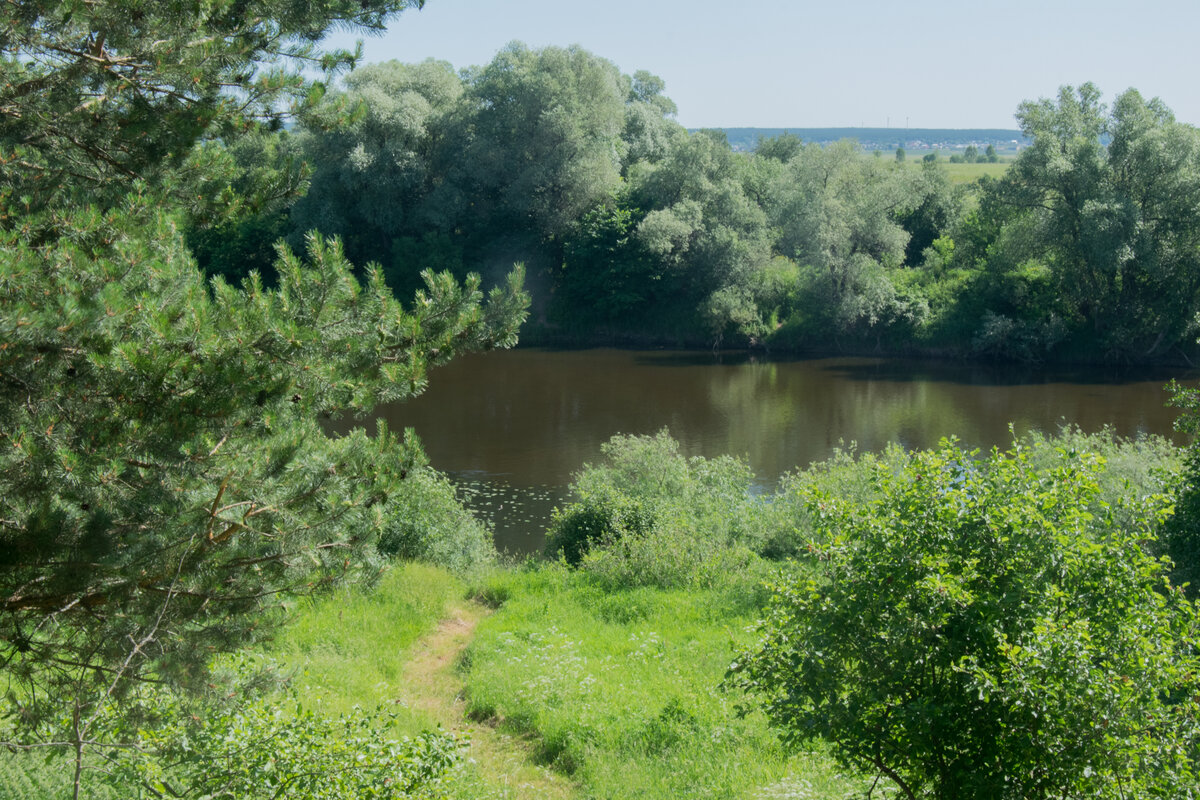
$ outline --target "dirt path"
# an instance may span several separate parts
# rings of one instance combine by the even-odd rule
[[[516,800],[569,799],[576,795],[568,779],[532,762],[530,746],[520,738],[508,735],[488,725],[475,723],[465,718],[464,684],[456,669],[459,657],[470,642],[479,621],[491,612],[477,603],[463,601],[453,605],[436,630],[416,643],[405,666],[401,683],[410,707],[422,711],[448,731],[470,734],[469,758],[474,760],[479,776],[499,797]]]

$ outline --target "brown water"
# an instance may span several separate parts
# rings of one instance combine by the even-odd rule
[[[651,434],[666,426],[688,455],[745,457],[767,490],[787,471],[826,458],[837,445],[855,442],[860,450],[878,450],[890,442],[923,449],[952,434],[971,447],[1010,444],[1010,423],[1018,434],[1032,430],[1052,432],[1068,422],[1091,432],[1110,425],[1119,435],[1170,434],[1176,411],[1165,407],[1165,383],[1173,377],[1194,385],[1196,374],[1163,371],[1134,373],[1091,369],[1047,370],[864,358],[782,360],[661,351],[523,349],[463,357],[431,373],[428,392],[413,401],[381,409],[391,428],[415,427],[433,465],[454,478],[470,507],[495,525],[498,546],[518,553],[539,550],[551,508],[565,501],[572,473],[600,456],[600,445],[616,433]]]

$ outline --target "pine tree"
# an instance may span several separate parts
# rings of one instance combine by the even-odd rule
[[[326,435],[322,419],[419,394],[429,368],[464,351],[512,346],[527,306],[519,269],[485,299],[476,276],[460,285],[448,275],[425,274],[426,287],[407,308],[391,296],[374,265],[359,284],[338,243],[311,236],[303,258],[281,247],[276,288],[266,289],[255,275],[240,287],[203,279],[180,233],[182,222],[239,202],[212,141],[275,123],[285,99],[303,102],[321,90],[301,76],[298,65],[313,59],[329,70],[352,61],[350,54],[321,54],[314,44],[334,24],[378,26],[410,0],[243,0],[92,2],[61,1],[0,5],[0,372],[0,669],[25,743],[53,741],[74,751],[78,768],[85,748],[106,744],[101,724],[121,711],[121,698],[146,680],[179,688],[203,683],[212,657],[270,632],[282,599],[372,572],[375,538],[388,505],[423,458],[416,438],[356,430],[339,438]]]

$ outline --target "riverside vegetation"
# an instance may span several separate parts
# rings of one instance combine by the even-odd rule
[[[1189,580],[1197,568],[1197,451],[1068,430],[981,456],[948,442],[932,452],[843,453],[786,477],[777,493],[756,496],[748,466],[733,457],[685,459],[668,435],[614,437],[551,524],[548,560],[501,568],[487,537],[408,433],[328,435],[323,421],[421,392],[429,368],[466,351],[512,346],[530,307],[547,330],[586,304],[586,327],[661,320],[649,331],[778,341],[824,329],[860,342],[912,341],[980,319],[976,351],[1030,357],[1063,352],[1152,358],[1184,345],[1196,305],[1196,131],[1131,91],[1106,112],[1091,85],[1022,107],[1018,117],[1034,145],[971,203],[949,202],[936,164],[916,171],[783,138],[742,159],[714,135],[680,133],[660,81],[575,49],[507,47],[490,66],[459,75],[440,64],[373,67],[326,91],[356,55],[314,45],[333,26],[376,28],[417,1],[377,0],[81,3],[49,0],[0,7],[0,666],[5,690],[0,778],[5,795],[36,797],[255,798],[594,796],[1190,797],[1198,784],[1198,629]],[[263,245],[306,216],[316,227],[370,212],[400,216],[348,223],[345,243],[310,230],[263,262]],[[1197,394],[1179,390],[1184,427],[1197,425]],[[464,643],[457,672],[440,667]]]
[[[359,718],[357,708],[386,704],[389,714],[343,734],[386,736],[407,763],[430,771],[429,787],[452,798],[548,796],[544,769],[567,778],[565,797],[852,797],[893,775],[903,797],[1185,797],[1197,780],[1197,620],[1192,603],[1165,583],[1163,555],[1172,545],[1155,537],[1179,473],[1181,453],[1162,439],[1128,441],[1066,429],[1054,438],[1030,435],[1004,453],[966,453],[949,441],[935,451],[856,454],[852,449],[786,477],[775,494],[751,496],[751,472],[737,458],[684,458],[669,435],[616,437],[572,485],[577,500],[557,513],[546,548],[557,558],[504,567],[481,555],[472,525],[442,528],[449,549],[476,557],[458,561],[458,577],[444,568],[397,561],[374,588],[350,588],[327,600],[301,602],[282,637],[250,661],[291,675],[289,694],[262,682],[257,700],[276,710],[268,728],[236,728],[278,742],[294,719]],[[423,697],[438,690],[406,668],[424,638],[463,601],[491,609],[452,666],[464,703],[449,720],[458,730],[435,734]],[[51,798],[63,774],[13,759],[6,764],[8,785],[40,787]],[[128,796],[130,769],[166,777],[188,761],[152,760],[109,773],[115,796]],[[474,753],[470,739],[514,737],[517,763]],[[204,724],[228,735],[224,720],[208,708]]]
[[[249,174],[308,184],[306,195],[230,224],[191,229],[188,239],[205,269],[237,279],[253,268],[269,274],[273,242],[282,237],[298,246],[310,229],[341,237],[352,262],[380,264],[388,284],[405,296],[426,267],[492,275],[524,262],[533,305],[524,341],[544,344],[621,343],[938,354],[1027,361],[1182,362],[1196,355],[1194,321],[1200,308],[1200,225],[1200,130],[1175,120],[1165,103],[1128,90],[1106,106],[1096,86],[1064,87],[1056,98],[1022,103],[1015,116],[1029,144],[1008,164],[905,161],[863,154],[851,140],[824,146],[787,135],[761,141],[753,153],[733,152],[721,131],[689,132],[673,120],[675,108],[662,81],[645,71],[623,76],[611,62],[578,48],[531,48],[514,42],[487,64],[458,72],[446,62],[373,64],[354,73],[291,130],[241,139],[227,154]],[[347,124],[330,123],[348,108],[356,109]]]

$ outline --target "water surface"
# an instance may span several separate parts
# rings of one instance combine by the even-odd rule
[[[1124,437],[1150,433],[1171,436],[1175,410],[1166,407],[1165,383],[1173,377],[1195,385],[1196,374],[1162,370],[1133,372],[1108,369],[1045,369],[867,358],[788,360],[685,352],[601,350],[561,351],[530,348],[466,356],[431,372],[429,390],[414,400],[379,410],[392,428],[412,427],[419,433],[433,466],[452,476],[471,508],[495,525],[498,546],[517,552],[539,550],[551,508],[564,502],[572,474],[586,462],[600,459],[600,445],[616,433],[652,434],[666,426],[688,455],[745,457],[767,489],[785,472],[828,457],[834,448],[855,443],[860,450],[877,450],[894,441],[911,448],[929,447],[952,434],[971,447],[1008,446],[1010,430],[1052,432],[1069,423],[1091,432],[1108,426]]]

